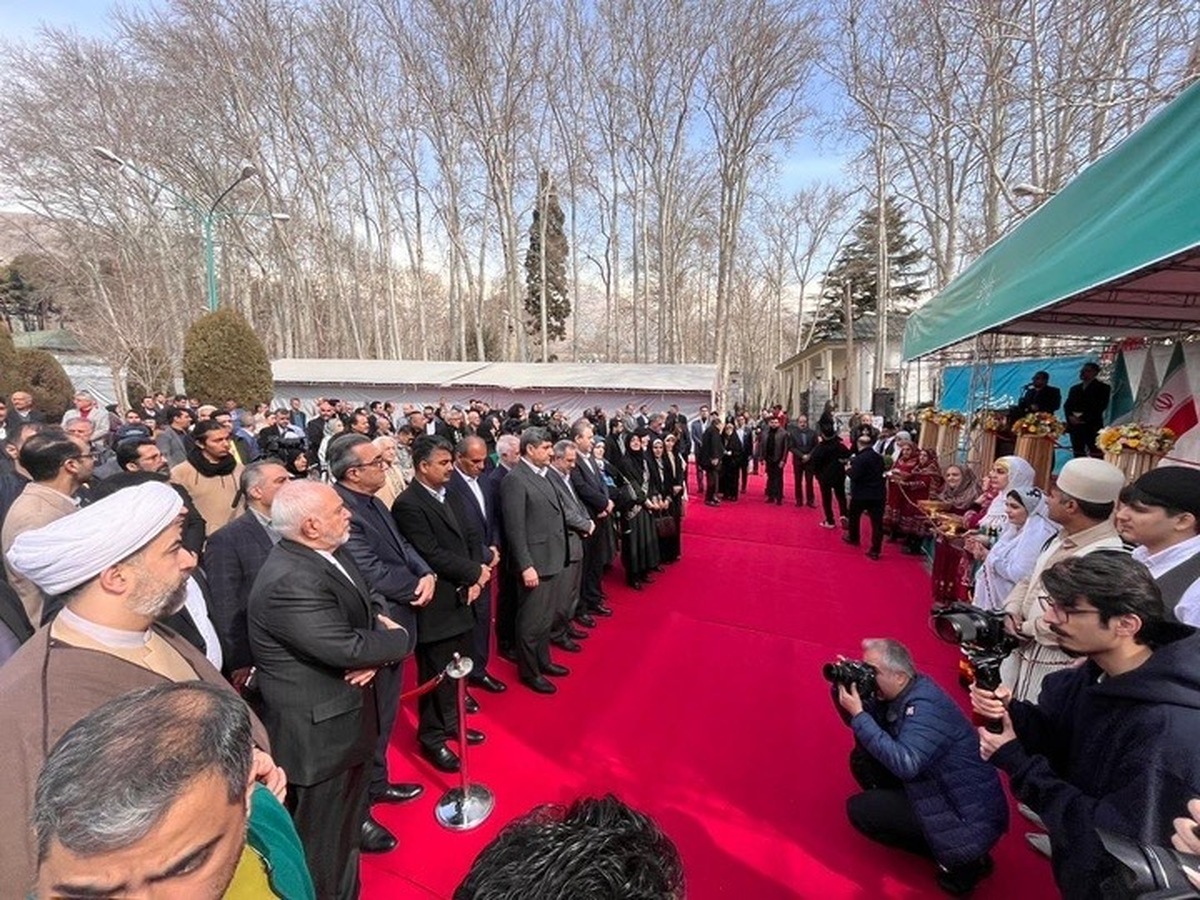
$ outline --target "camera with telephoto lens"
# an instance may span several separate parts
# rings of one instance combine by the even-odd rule
[[[825,664],[822,671],[824,678],[832,684],[845,686],[847,689],[852,686],[856,687],[860,697],[868,697],[874,695],[877,689],[876,675],[877,671],[875,667],[867,663],[856,660],[840,660]]]
[[[1200,897],[1181,868],[1185,865],[1200,870],[1200,857],[1177,851],[1169,847],[1142,844],[1133,839],[1098,828],[1097,833],[1106,852],[1120,864],[1115,873],[1106,879],[1103,885],[1103,897],[1109,900],[1181,900]]]

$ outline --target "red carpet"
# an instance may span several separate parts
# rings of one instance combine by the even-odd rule
[[[932,863],[872,844],[853,831],[844,817],[844,801],[855,787],[845,765],[852,739],[833,709],[820,670],[837,653],[857,657],[862,637],[894,636],[909,645],[920,667],[950,688],[956,675],[956,651],[936,640],[927,628],[928,577],[921,563],[887,545],[880,563],[841,543],[839,532],[819,528],[816,510],[765,505],[762,479],[752,478],[749,495],[713,510],[693,501],[684,523],[684,557],[641,593],[627,590],[616,576],[606,584],[616,616],[602,621],[580,654],[554,653],[573,670],[554,697],[535,695],[518,684],[513,666],[498,658],[489,668],[511,686],[504,695],[476,694],[483,708],[471,723],[487,732],[487,743],[471,751],[472,775],[496,792],[497,809],[482,827],[466,834],[443,831],[433,818],[434,801],[455,780],[430,768],[416,755],[413,709],[403,712],[394,739],[393,779],[423,781],[427,794],[399,808],[375,807],[376,815],[401,838],[398,850],[363,862],[364,898],[448,898],[478,852],[507,821],[540,803],[611,791],[655,817],[682,851],[690,900],[802,898],[912,898],[941,896],[932,879]],[[973,895],[986,900],[1021,894],[1023,900],[1056,897],[1048,862],[1026,846],[1015,806],[1011,831],[995,850],[996,871]]]

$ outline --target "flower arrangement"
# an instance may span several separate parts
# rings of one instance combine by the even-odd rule
[[[932,422],[940,426],[961,427],[966,423],[966,416],[960,412],[952,411],[938,410],[932,407],[928,407],[921,410],[918,414],[918,421],[923,422]]]
[[[1008,419],[1006,413],[996,410],[982,409],[977,414],[972,424],[973,428],[992,433],[1005,432],[1008,427]]]
[[[1040,437],[1057,438],[1065,432],[1065,425],[1054,414],[1045,412],[1037,412],[1028,414],[1016,420],[1013,426],[1013,432],[1018,435],[1024,435]]]
[[[1096,442],[1098,447],[1105,453],[1119,454],[1126,451],[1156,454],[1165,454],[1173,450],[1177,437],[1171,429],[1134,423],[1127,424],[1106,427],[1099,432]]]

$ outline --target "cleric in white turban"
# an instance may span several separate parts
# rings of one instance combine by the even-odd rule
[[[50,525],[20,535],[9,550],[9,563],[50,595],[60,595],[64,605],[52,622],[35,633],[0,669],[0,815],[0,884],[29,885],[36,874],[36,850],[28,824],[36,778],[50,749],[65,730],[96,707],[124,693],[163,683],[198,680],[229,687],[201,652],[158,620],[181,609],[195,556],[180,546],[184,504],[174,489],[163,482],[150,482],[118,491]],[[281,788],[283,773],[262,753],[258,768],[272,786]],[[255,718],[255,744],[264,750],[268,748],[266,733]]]
[[[13,569],[32,581],[48,596],[63,594],[87,582],[111,566],[133,555],[176,521],[183,512],[184,503],[175,490],[163,482],[147,482],[110,495],[44,527],[23,533],[16,538],[8,554],[8,560]]]

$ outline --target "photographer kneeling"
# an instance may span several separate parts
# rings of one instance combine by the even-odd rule
[[[916,672],[910,653],[900,642],[886,638],[863,641],[863,660],[874,672],[854,672],[854,664],[841,663],[827,668],[825,676],[836,683],[837,699],[857,740],[850,758],[851,772],[864,791],[847,799],[847,813],[852,826],[873,840],[931,858],[938,864],[937,881],[942,890],[954,895],[968,894],[993,868],[989,852],[1007,828],[1008,806],[997,774],[979,758],[979,743],[972,726],[955,702],[933,680]]]
[[[1055,878],[1064,898],[1084,900],[1107,896],[1105,882],[1114,870],[1096,832],[1097,827],[1151,845],[1165,844],[1173,829],[1173,818],[1187,815],[1186,801],[1200,794],[1200,638],[1191,627],[1164,621],[1160,592],[1146,567],[1121,551],[1101,550],[1060,561],[1043,573],[1045,623],[1064,652],[1087,662],[1048,675],[1036,704],[1014,700],[1007,686],[993,692],[972,687],[972,704],[978,715],[1002,721],[1001,733],[979,730],[982,755],[1009,774],[1013,793],[1039,815],[1049,832]]]

